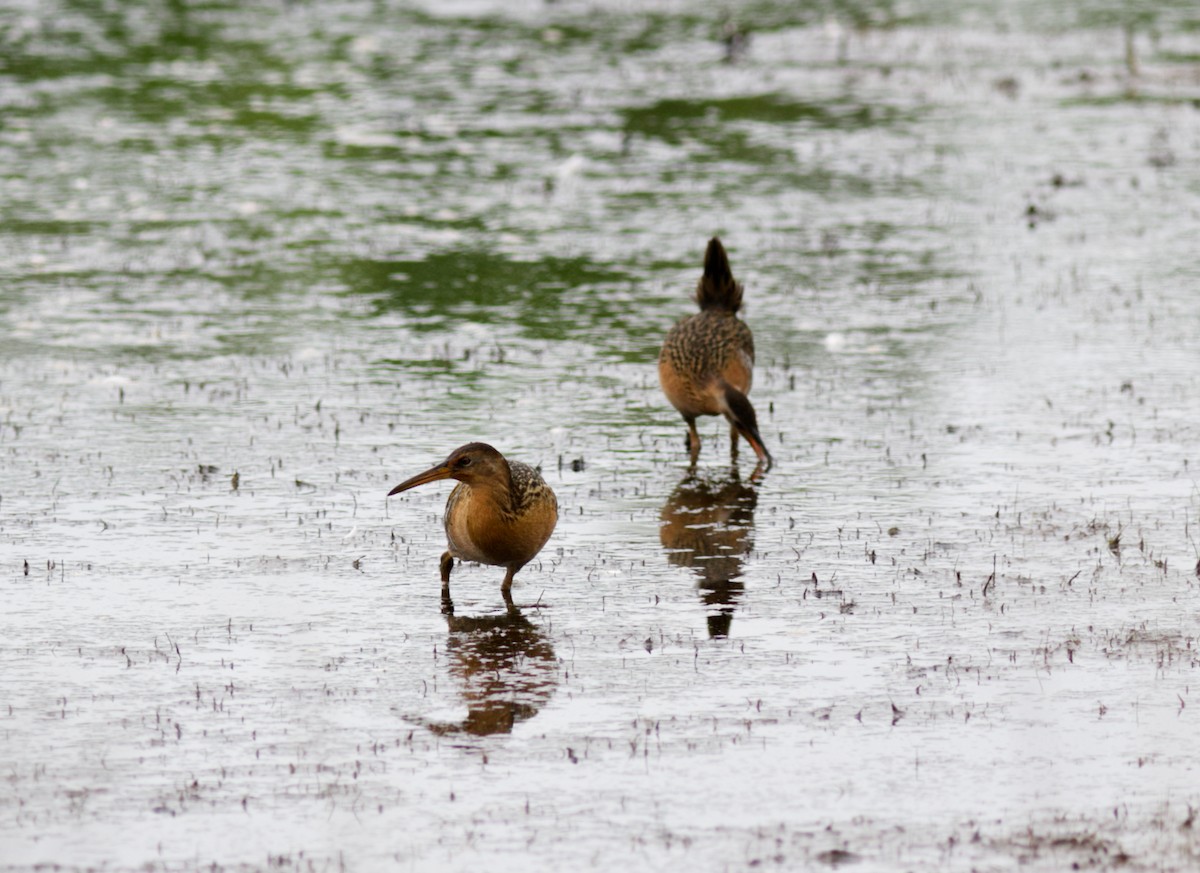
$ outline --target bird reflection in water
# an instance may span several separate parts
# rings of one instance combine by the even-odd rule
[[[699,578],[698,586],[702,601],[707,608],[707,621],[710,638],[728,637],[734,611],[745,587],[741,578],[744,559],[754,544],[752,536],[758,484],[764,474],[761,464],[747,484],[741,481],[735,465],[725,477],[700,477],[692,468],[672,493],[660,512],[660,538],[670,564],[691,568]]]
[[[452,609],[444,610],[449,633],[445,649],[451,677],[461,686],[460,692],[469,712],[462,722],[421,722],[431,731],[440,735],[466,734],[477,736],[510,733],[517,723],[533,717],[552,696],[558,681],[558,666],[553,648],[546,634],[514,607],[500,615],[462,617],[454,615]]]

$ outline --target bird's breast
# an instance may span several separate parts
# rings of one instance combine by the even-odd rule
[[[522,565],[534,557],[548,539],[557,521],[557,512],[552,495],[547,503],[541,500],[518,515],[496,500],[489,492],[460,483],[451,494],[447,504],[445,527],[451,553],[462,560],[500,566],[515,564]]]

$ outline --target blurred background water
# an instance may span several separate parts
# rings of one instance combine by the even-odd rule
[[[0,7],[0,775],[0,865],[5,869],[576,869],[624,864],[640,869],[923,869],[1182,869],[1196,863],[1197,508],[1200,156],[1200,12],[1190,3],[723,3],[49,2]],[[729,462],[726,425],[708,419],[698,470],[687,471],[683,423],[658,390],[654,362],[665,330],[687,313],[708,237],[727,246],[759,352],[752,398],[777,465],[759,482]],[[453,620],[438,612],[443,488],[383,500],[390,486],[477,438],[542,469],[563,507],[557,534],[515,587],[522,617],[503,614],[494,567],[458,571]]]

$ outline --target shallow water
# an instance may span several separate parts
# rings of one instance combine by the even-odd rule
[[[624,865],[639,869],[1182,869],[1197,864],[1196,711],[1199,378],[1196,240],[1200,225],[1200,20],[1189,6],[1088,3],[1068,15],[1029,5],[738,6],[749,42],[724,63],[721,19],[687,5],[459,3],[432,11],[348,4],[9,4],[0,17],[0,555],[4,569],[0,631],[0,856],[6,869],[575,869]],[[687,312],[707,237],[720,234],[743,283],[759,356],[752,398],[777,465],[758,480],[748,450],[731,466],[725,424],[705,421],[699,468],[687,471],[683,424],[658,391],[653,359],[666,328]],[[388,488],[474,438],[542,468],[563,509],[555,537],[513,588],[522,616],[504,615],[496,567],[456,570],[454,617],[441,615],[437,571],[446,485],[385,499]]]

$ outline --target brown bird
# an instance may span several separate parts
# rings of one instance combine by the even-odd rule
[[[668,399],[681,414],[688,426],[688,446],[692,464],[698,457],[701,442],[694,422],[700,415],[723,415],[731,424],[731,453],[736,459],[739,435],[747,440],[763,465],[769,468],[773,461],[758,431],[756,412],[747,397],[751,387],[754,349],[752,332],[736,315],[742,303],[742,285],[734,280],[726,253],[719,239],[715,237],[708,243],[703,272],[694,295],[701,311],[675,324],[665,339],[658,361],[660,383]]]
[[[537,470],[521,462],[509,461],[491,445],[475,442],[458,447],[441,463],[393,488],[388,497],[429,482],[452,478],[459,482],[448,498],[444,520],[449,549],[442,555],[440,563],[444,609],[454,611],[449,596],[449,583],[454,558],[507,568],[501,590],[506,604],[512,609],[511,587],[514,575],[539,553],[555,528],[558,516],[556,496]]]

